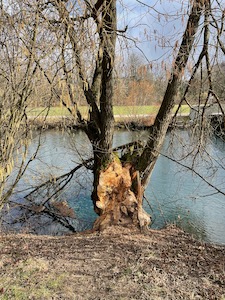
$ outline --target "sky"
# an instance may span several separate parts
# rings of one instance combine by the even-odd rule
[[[131,52],[139,53],[144,58],[146,58],[146,62],[155,63],[169,62],[173,61],[174,49],[175,44],[179,45],[182,39],[182,35],[185,29],[187,20],[190,1],[186,0],[118,0],[118,25],[119,29],[124,29],[127,25],[128,27],[126,34],[130,39],[123,47],[128,47]],[[221,15],[221,9],[225,11],[225,0],[211,0],[212,8],[218,9],[221,4],[219,11]],[[142,53],[136,49],[141,49]],[[213,30],[211,35],[213,38]]]
[[[136,41],[136,45],[142,50],[149,61],[153,61],[165,59],[169,56],[171,56],[171,52],[176,41],[181,39],[187,14],[187,0],[185,4],[181,5],[180,1],[169,1],[143,0],[142,2],[153,7],[151,8],[144,5],[135,0],[130,1],[124,0],[122,5],[119,5],[118,12],[118,26],[120,30],[128,26],[127,33],[128,36]],[[135,52],[135,43],[130,41],[129,45]]]

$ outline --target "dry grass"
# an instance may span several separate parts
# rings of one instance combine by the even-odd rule
[[[225,248],[208,245],[198,242],[177,228],[171,227],[160,231],[150,230],[148,234],[142,235],[135,230],[111,228],[102,233],[82,234],[60,237],[24,235],[0,235],[0,299],[42,299],[97,299],[184,299],[225,299]]]

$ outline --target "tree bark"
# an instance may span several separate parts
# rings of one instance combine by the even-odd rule
[[[93,94],[99,98],[100,118],[99,138],[92,142],[94,154],[94,187],[92,195],[95,210],[100,216],[96,221],[94,225],[94,229],[101,230],[113,224],[118,224],[122,225],[135,224],[136,226],[141,223],[148,225],[150,221],[150,217],[143,211],[141,201],[142,197],[139,197],[138,190],[134,191],[133,186],[138,187],[138,177],[130,163],[122,163],[118,157],[113,154],[112,147],[114,128],[113,105],[113,73],[115,53],[117,22],[116,17],[116,1],[109,0],[103,1],[101,26],[99,30],[100,43],[98,57],[92,87]]]

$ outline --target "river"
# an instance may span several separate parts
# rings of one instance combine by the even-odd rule
[[[225,197],[210,185],[214,185],[224,193],[225,189],[224,178],[225,143],[214,137],[208,141],[206,147],[207,153],[200,152],[195,158],[193,164],[193,155],[187,155],[191,152],[196,153],[196,143],[190,143],[190,132],[178,129],[175,133],[168,133],[163,147],[162,154],[157,161],[151,180],[146,190],[144,206],[146,210],[152,217],[152,228],[161,228],[169,223],[174,223],[203,240],[209,242],[220,244],[225,244]],[[70,134],[56,130],[49,130],[42,134],[41,145],[38,156],[30,165],[28,170],[19,185],[13,197],[21,200],[26,194],[29,187],[48,178],[50,174],[54,176],[62,174],[81,162],[81,158],[91,157],[91,148],[88,139],[82,131],[77,131]],[[92,186],[92,176],[90,172],[82,170],[77,175],[59,196],[64,199],[74,208],[77,218],[74,224],[80,230],[90,228],[96,218],[90,197]],[[115,132],[114,147],[128,142],[146,138],[146,132],[142,131],[135,132],[133,131],[119,130]],[[40,229],[39,233],[49,233],[56,234],[57,228],[49,223],[49,227]],[[38,139],[37,137],[32,140],[29,151],[31,155],[35,151]],[[209,185],[201,179],[201,175],[207,181]],[[195,172],[189,171],[194,167]],[[174,159],[178,160],[177,164]]]

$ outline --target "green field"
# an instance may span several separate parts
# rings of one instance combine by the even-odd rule
[[[154,115],[156,114],[160,106],[156,106],[152,105],[153,106],[114,106],[113,111],[114,109],[114,115],[124,116],[125,115],[146,115],[144,114]],[[50,108],[38,107],[36,108],[28,108],[27,111],[28,116],[46,116],[44,115],[53,116],[69,116],[70,114],[68,110],[64,107],[52,107]],[[179,111],[179,113],[187,114],[191,111],[188,105],[182,105]],[[86,106],[82,106],[78,108],[80,109],[80,111],[83,115],[87,115],[88,109]],[[177,108],[177,105],[174,110],[175,112]]]

